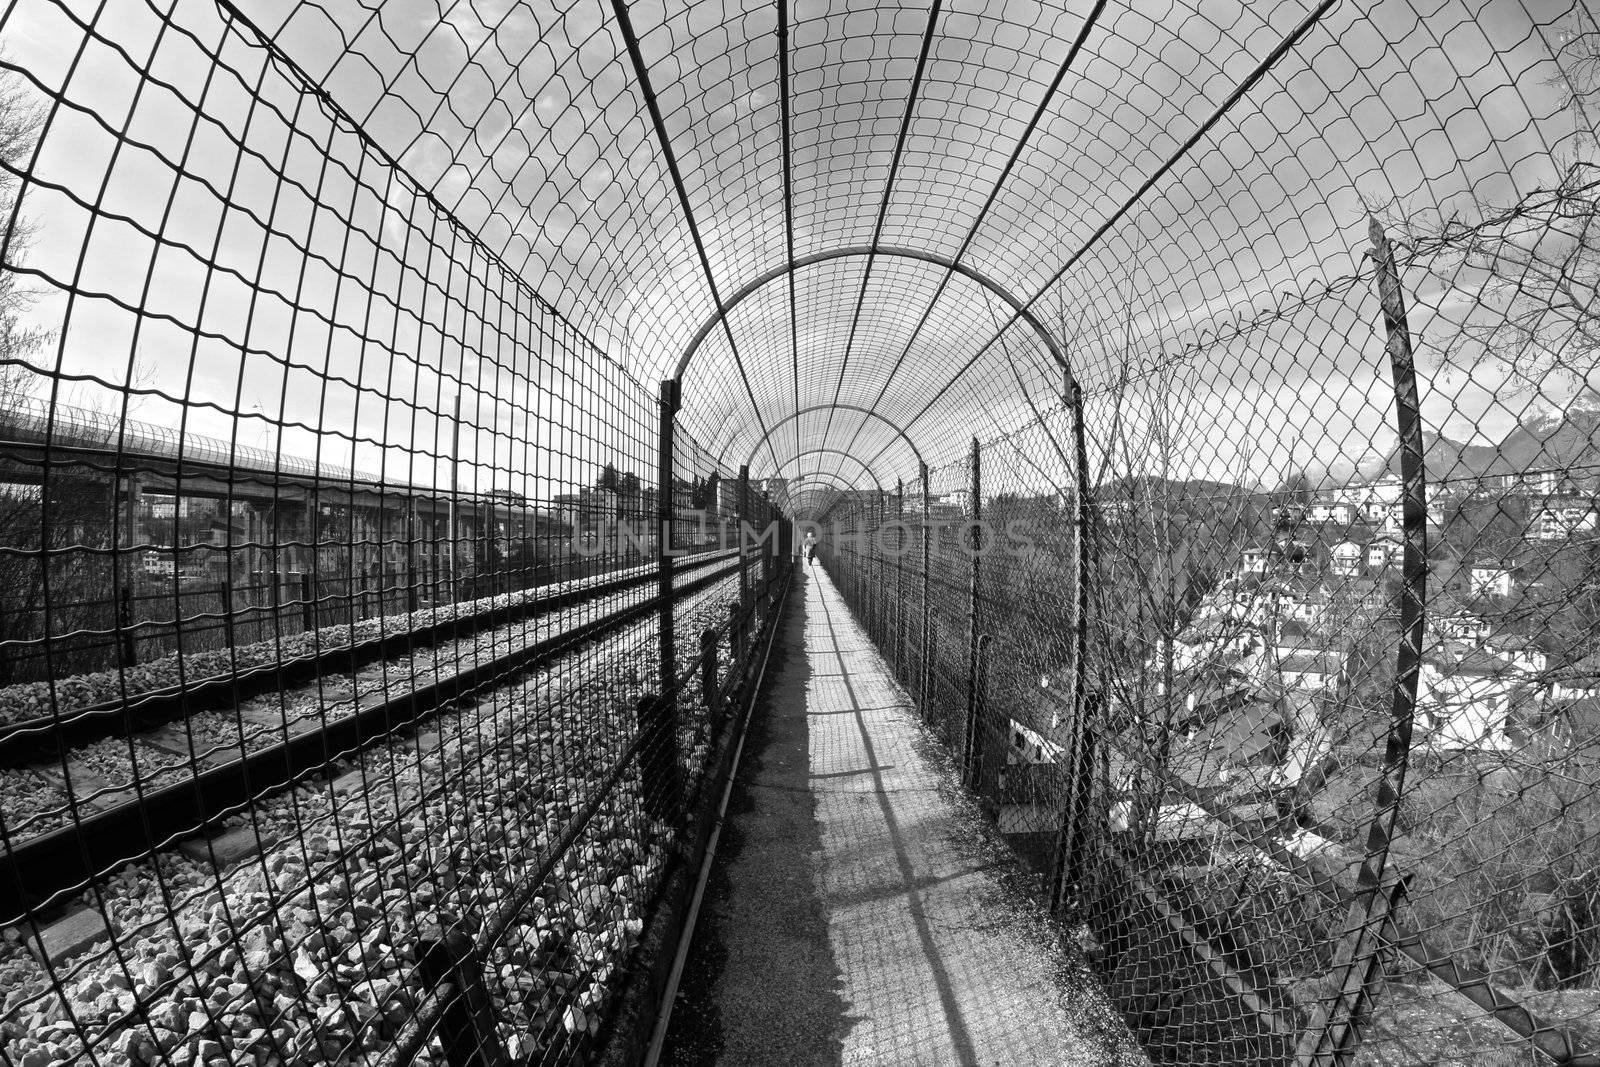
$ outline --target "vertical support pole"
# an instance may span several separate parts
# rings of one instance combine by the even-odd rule
[[[459,387],[455,401],[452,428],[451,479],[448,519],[448,560],[449,599],[452,604],[458,599],[456,554],[457,550],[459,495],[459,446],[461,419],[461,395]]]
[[[1076,467],[1076,558],[1074,584],[1072,699],[1068,715],[1068,736],[1069,794],[1055,845],[1049,893],[1051,911],[1060,910],[1074,893],[1080,893],[1086,858],[1082,853],[1087,841],[1084,819],[1094,770],[1092,725],[1099,713],[1098,697],[1091,694],[1088,681],[1088,637],[1089,587],[1094,543],[1095,517],[1088,477],[1089,470],[1081,388],[1068,369],[1064,382],[1064,402],[1072,412]]]
[[[874,637],[881,647],[887,644],[888,622],[892,606],[889,602],[887,581],[888,563],[883,538],[888,510],[888,496],[885,490],[880,489],[877,493],[877,513],[873,533],[872,552],[875,563],[874,596],[877,607],[877,632]]]
[[[509,1061],[498,1034],[493,1003],[483,980],[483,964],[470,937],[461,931],[452,929],[438,939],[426,941],[420,946],[420,976],[425,985],[431,988],[448,983],[452,991],[440,1020],[438,1035],[449,1067],[499,1067]]]
[[[1335,956],[1334,997],[1320,1002],[1296,1050],[1295,1063],[1306,1067],[1349,1063],[1360,1041],[1362,1025],[1386,978],[1392,948],[1385,947],[1385,935],[1403,888],[1388,869],[1389,851],[1404,794],[1422,655],[1427,573],[1426,491],[1422,425],[1417,383],[1402,286],[1392,248],[1377,218],[1369,219],[1369,230],[1395,396],[1395,411],[1403,493],[1404,565],[1396,671],[1391,694],[1391,715],[1383,761],[1374,788],[1373,811],[1365,832],[1366,850],[1344,927],[1347,933]]]
[[[412,497],[408,500],[406,512],[406,564],[407,608],[408,612],[417,612],[419,604],[418,578],[416,562],[416,538],[417,534],[416,511],[416,498]]]
[[[661,381],[659,409],[657,501],[657,544],[658,596],[660,601],[659,624],[658,677],[662,698],[669,703],[675,701],[676,675],[674,634],[673,571],[673,489],[675,421],[680,399],[679,382],[673,378]]]
[[[1062,821],[1053,856],[1050,890],[1050,906],[1053,911],[1061,909],[1075,896],[1080,896],[1087,870],[1088,828],[1091,824],[1088,810],[1093,798],[1092,779],[1095,765],[1093,728],[1089,724],[1098,713],[1098,696],[1090,695],[1074,704],[1069,729],[1072,740],[1067,759],[1067,790]]]
[[[643,809],[649,816],[676,828],[682,809],[682,781],[678,749],[676,701],[648,693],[637,705],[638,730],[642,739],[639,757]]]
[[[739,563],[739,603],[746,606],[749,602],[749,568],[747,535],[746,528],[748,520],[749,502],[749,469],[747,465],[741,465],[738,473],[736,506],[737,510],[736,523],[736,541]]]
[[[930,490],[928,465],[921,461],[920,466],[921,518],[922,522],[920,590],[921,624],[921,653],[919,669],[919,690],[925,718],[929,713],[928,701],[929,695],[932,645],[930,584],[932,520],[930,506]]]
[[[903,677],[904,665],[904,648],[906,636],[904,590],[904,556],[906,548],[906,531],[904,521],[904,479],[897,479],[895,501],[895,560],[894,564],[895,578],[895,623],[893,655],[893,662],[896,674]]]
[[[732,660],[734,672],[742,677],[744,672],[744,652],[742,632],[743,607],[735,600],[728,607],[728,624],[730,656]]]
[[[141,481],[136,471],[127,474],[127,490],[125,495],[120,547],[130,550],[138,540],[136,528],[142,489]],[[181,528],[182,502],[182,486],[180,480],[175,491],[174,504],[174,533],[172,549],[182,542],[176,532]],[[129,550],[125,555],[123,574],[127,576],[124,580],[129,580],[141,569]],[[176,584],[176,569],[173,583]]]
[[[223,624],[226,644],[229,649],[236,647],[235,632],[235,611],[234,588],[231,577],[225,577],[221,585]]]
[[[119,646],[121,665],[126,668],[136,665],[136,650],[132,614],[132,590],[130,584],[123,584],[120,589],[117,612],[118,620]]]
[[[313,589],[312,576],[309,569],[301,572],[300,587],[300,596],[302,603],[302,618],[303,628],[307,633],[316,630],[316,605]]]
[[[700,635],[701,688],[703,700],[708,712],[714,733],[718,723],[717,634],[714,628],[705,628]]]
[[[975,436],[971,441],[969,457],[968,502],[968,517],[965,533],[969,554],[969,599],[967,616],[967,676],[966,680],[967,712],[963,753],[965,780],[968,788],[977,791],[983,758],[984,729],[981,720],[981,703],[979,695],[980,637],[982,523],[980,446]]]

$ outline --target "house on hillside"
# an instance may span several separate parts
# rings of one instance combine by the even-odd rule
[[[1274,649],[1278,679],[1285,688],[1312,691],[1334,688],[1345,668],[1345,655],[1338,650],[1319,647],[1292,646]]]
[[[1512,669],[1531,674],[1542,674],[1548,666],[1548,655],[1533,639],[1512,635],[1492,636],[1486,643],[1486,647]]]
[[[1582,699],[1600,697],[1600,653],[1595,653],[1573,662],[1552,671],[1552,695],[1557,699]]]
[[[1530,525],[1528,537],[1548,541],[1565,540],[1580,534],[1593,533],[1596,529],[1598,518],[1594,501],[1583,498],[1549,499],[1535,514]]]
[[[1490,596],[1507,597],[1511,595],[1515,586],[1516,563],[1506,560],[1480,560],[1469,565],[1468,591],[1470,596]]]
[[[1461,610],[1452,613],[1435,615],[1430,620],[1431,627],[1441,639],[1480,644],[1489,638],[1491,631],[1491,623],[1481,615],[1465,610]]]
[[[1281,622],[1296,622],[1308,627],[1322,626],[1326,620],[1331,601],[1328,591],[1318,582],[1300,577],[1280,583],[1269,595],[1274,598],[1273,603],[1277,620]]]
[[[1064,750],[1062,746],[1030,726],[1015,719],[1010,719],[1008,726],[1008,743],[1007,763],[1011,765],[1022,764],[1049,764],[1058,762]]]
[[[1520,495],[1549,497],[1554,496],[1574,496],[1594,493],[1596,488],[1595,479],[1592,475],[1575,472],[1565,467],[1516,471],[1499,476],[1499,486],[1506,492]]]
[[[1364,552],[1362,546],[1355,541],[1345,540],[1333,545],[1329,553],[1331,570],[1336,575],[1343,577],[1353,577],[1361,573]]]
[[[1363,520],[1372,523],[1383,523],[1400,504],[1403,497],[1403,485],[1398,479],[1382,479],[1351,486],[1345,495],[1353,501]]]
[[[1352,525],[1357,519],[1359,512],[1355,504],[1342,500],[1325,499],[1312,502],[1309,506],[1307,516],[1310,522],[1346,526]]]
[[[1404,556],[1404,541],[1399,535],[1386,531],[1377,535],[1366,547],[1366,561],[1368,569],[1374,572],[1382,572],[1392,567],[1397,569],[1401,566]]]
[[[1507,722],[1519,698],[1526,695],[1527,676],[1484,649],[1472,649],[1453,657],[1436,657],[1425,660],[1419,674],[1417,706],[1421,723],[1432,732],[1427,743],[1438,749],[1504,750],[1514,743],[1507,731]]]
[[[1253,623],[1227,615],[1211,614],[1200,620],[1185,630],[1174,643],[1173,663],[1177,670],[1191,670],[1210,666],[1249,671],[1249,661],[1263,651],[1265,643],[1262,633]]]

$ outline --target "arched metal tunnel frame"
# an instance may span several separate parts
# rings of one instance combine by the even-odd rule
[[[1074,734],[1082,730],[1088,690],[1087,672],[1090,540],[1085,532],[1092,528],[1093,505],[1088,478],[1087,444],[1081,391],[1065,350],[1043,321],[1031,311],[1031,306],[984,272],[949,257],[919,249],[873,243],[849,246],[797,257],[746,282],[703,321],[685,347],[675,367],[669,387],[673,396],[681,401],[683,378],[705,340],[720,325],[725,327],[732,310],[771,283],[810,266],[853,257],[883,257],[904,259],[932,265],[976,283],[1011,309],[1014,321],[1024,321],[1042,342],[1062,374],[1062,398],[1071,413],[1074,456],[1075,527],[1075,584],[1071,625],[1073,633],[1072,701]],[[800,451],[776,466],[775,475],[796,460],[814,454],[837,454],[856,461],[881,493],[882,486],[867,463],[842,450],[820,447]],[[828,404],[798,410],[767,430],[752,448],[746,465],[769,440],[776,428],[810,411],[834,407],[864,410],[853,405]],[[1064,848],[1057,846],[1051,885],[1057,897],[1051,904],[1058,907],[1067,889],[1067,879],[1063,876]],[[921,452],[905,429],[872,410],[865,412],[889,425],[913,452],[925,477],[927,466]],[[1062,827],[1063,842],[1073,832],[1069,826]],[[834,502],[823,513],[824,519]]]

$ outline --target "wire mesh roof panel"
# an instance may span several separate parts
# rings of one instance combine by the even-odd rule
[[[40,3],[10,20],[19,42],[83,39],[83,62],[47,47],[27,64],[46,91],[65,95],[42,164],[69,146],[116,172],[103,207],[127,215],[130,246],[155,264],[151,297],[122,299],[156,315],[139,329],[148,345],[201,299],[192,254],[227,219],[220,257],[238,270],[209,278],[200,350],[219,343],[204,327],[247,313],[260,352],[247,381],[214,385],[265,392],[324,368],[295,366],[310,351],[341,371],[363,351],[352,324],[365,290],[397,280],[389,303],[403,298],[406,267],[445,252],[461,262],[451,281],[429,281],[440,309],[475,276],[503,299],[542,300],[644,381],[671,376],[698,335],[690,382],[737,382],[736,389],[687,388],[688,417],[739,431],[731,452],[747,454],[775,420],[822,401],[879,408],[931,453],[952,453],[942,429],[1015,403],[1016,373],[1048,379],[1039,345],[1026,341],[1016,306],[1033,309],[1068,348],[1086,390],[1109,386],[1121,364],[1102,345],[1132,309],[1135,347],[1168,353],[1295,290],[1352,270],[1366,206],[1393,202],[1447,216],[1553,184],[1577,140],[1556,57],[1569,12],[1493,0],[1421,14],[1399,0],[1368,5],[866,4],[820,5],[398,2],[222,5],[184,0],[168,11],[126,4],[87,22]],[[264,302],[248,280],[274,276],[278,232],[308,240],[301,284]],[[73,352],[129,329],[111,306],[75,315]],[[89,256],[82,289],[110,295],[127,287],[108,258]],[[38,181],[27,196],[36,202],[94,203],[94,191]],[[346,215],[396,260],[349,244],[326,220]],[[974,312],[971,276],[993,285],[977,302],[1011,301],[994,326]],[[173,207],[158,221],[124,198],[164,187]],[[49,241],[35,265],[61,277],[77,249]],[[337,370],[327,387],[353,401],[364,383]],[[772,434],[771,466],[796,442]],[[908,249],[927,261],[897,261],[875,250]],[[127,124],[129,142],[115,150],[105,132]],[[193,108],[193,123],[167,122],[173,106]]]

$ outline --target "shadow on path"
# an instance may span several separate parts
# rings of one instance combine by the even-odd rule
[[[763,694],[756,710],[700,918],[676,1002],[661,1063],[672,1065],[833,1065],[842,1062],[842,1037],[848,1028],[825,917],[812,871],[822,847],[810,777],[806,697],[811,675],[804,636],[808,612],[815,612],[814,586],[802,566],[797,569]]]

